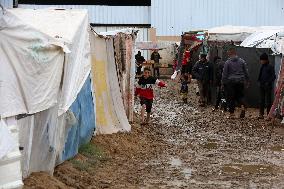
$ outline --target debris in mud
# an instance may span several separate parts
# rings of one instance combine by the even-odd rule
[[[156,95],[153,106],[152,123],[143,127],[139,123],[140,104],[138,100],[135,101],[135,111],[136,115],[131,133],[122,133],[111,135],[104,135],[96,136],[92,142],[100,152],[89,156],[88,153],[78,157],[81,162],[89,162],[85,158],[96,159],[94,164],[90,163],[87,170],[79,170],[71,161],[59,166],[55,171],[55,178],[66,188],[112,188],[116,189],[125,188],[248,188],[284,188],[284,158],[283,154],[284,128],[277,125],[273,126],[268,122],[255,119],[258,115],[257,111],[249,109],[247,113],[248,117],[242,120],[238,119],[228,121],[222,112],[212,112],[210,107],[206,108],[197,108],[198,100],[192,88],[190,93],[189,104],[180,103],[177,93],[173,90],[175,83],[168,81],[168,89],[161,89]],[[24,181],[29,186],[39,186],[39,182],[34,182]],[[40,179],[33,176],[28,179]],[[102,160],[98,157],[103,153]],[[46,179],[53,182],[50,177]]]

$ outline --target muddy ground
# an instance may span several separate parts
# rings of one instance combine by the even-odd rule
[[[35,173],[25,180],[25,188],[47,188],[51,189],[78,188],[180,188],[284,188],[284,127],[279,124],[256,119],[257,114],[255,110],[249,110],[245,119],[227,120],[222,112],[212,112],[211,107],[203,108],[198,107],[198,99],[191,88],[189,105],[181,103],[174,88],[177,84],[170,82],[167,89],[157,89],[152,122],[149,126],[139,126],[137,117],[132,128],[132,132],[110,135],[96,136],[89,145],[84,146],[77,157],[57,167],[53,177],[43,173]],[[137,114],[140,103],[136,102],[135,110]]]

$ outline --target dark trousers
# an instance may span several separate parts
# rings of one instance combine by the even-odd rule
[[[226,91],[226,86],[225,84],[223,90],[221,86],[217,86],[216,91],[216,100],[215,109],[218,109],[220,105],[220,104],[223,106],[220,108],[224,108],[225,112],[227,110],[227,98],[225,93]],[[221,100],[224,99],[226,100],[226,102],[224,102],[221,104]]]
[[[267,110],[267,114],[269,114],[272,104],[272,87],[273,89],[272,85],[261,85],[260,88],[260,115],[264,115],[265,107]]]
[[[136,73],[137,75],[141,75],[142,73],[142,66],[138,66],[137,69]]]
[[[154,67],[153,72],[154,70],[154,77],[159,78],[160,76],[160,70],[159,69],[161,68],[157,67]]]
[[[209,95],[210,85],[208,80],[208,82],[198,81],[198,85],[200,97],[200,103],[203,104],[209,103],[210,99],[209,100]]]
[[[227,85],[228,102],[229,110],[230,113],[234,113],[235,109],[235,108],[237,104],[245,106],[244,93],[244,83],[240,82],[229,82]]]

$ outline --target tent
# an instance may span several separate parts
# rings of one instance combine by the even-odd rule
[[[27,177],[30,173],[40,171],[46,171],[52,174],[56,163],[60,163],[76,154],[80,145],[89,141],[93,133],[95,126],[95,109],[93,103],[93,97],[91,88],[90,73],[91,69],[90,58],[90,49],[88,27],[89,29],[88,15],[86,10],[67,10],[45,9],[36,10],[24,9],[13,9],[9,10],[5,10],[4,14],[0,16],[0,59],[1,64],[0,75],[0,79],[1,83],[0,88],[1,93],[0,104],[0,114],[3,121],[12,120],[12,125],[16,125],[19,130],[19,139],[22,152],[22,166],[23,176]],[[70,143],[75,137],[77,142]],[[2,168],[0,162],[0,173]]]
[[[94,85],[96,100],[96,105],[97,117],[96,122],[97,128],[96,132],[99,134],[109,134],[119,132],[130,131],[131,127],[129,121],[133,121],[134,95],[135,67],[134,56],[134,46],[137,31],[130,29],[122,30],[97,34],[93,31],[91,34],[92,74],[94,81]]]
[[[257,27],[237,26],[233,26],[227,25],[229,26],[223,26],[219,27],[211,28],[207,30],[208,37],[208,41],[212,41],[211,42],[215,41],[230,42],[230,41],[237,42],[241,42],[243,41],[252,34],[256,32],[263,31],[277,31],[280,29],[284,29],[284,27],[282,26],[267,26]]]
[[[284,60],[283,56],[284,52],[284,29],[283,27],[279,27],[272,30],[260,31],[258,31],[252,34],[245,39],[241,44],[241,46],[246,47],[251,47],[261,49],[266,48],[271,49],[273,54],[275,58],[275,69],[277,76],[277,80],[275,84],[275,96],[274,100],[273,105],[270,112],[270,117],[284,117],[284,89],[283,85],[284,77]]]

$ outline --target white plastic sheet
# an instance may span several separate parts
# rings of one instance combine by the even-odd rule
[[[5,15],[0,18],[0,59],[1,63],[0,76],[1,90],[4,97],[0,99],[0,116],[7,117],[26,113],[31,114],[45,110],[57,104],[59,99],[59,116],[67,111],[76,98],[90,72],[91,67],[89,52],[90,48],[88,30],[89,25],[87,11],[85,10],[60,10],[42,9],[38,10],[22,9],[12,9],[6,11]]]
[[[0,101],[0,114],[2,118],[9,117],[20,114],[30,113],[30,114],[44,110],[56,104],[59,93],[59,89],[61,78],[63,65],[64,55],[62,48],[53,44],[53,39],[31,27],[21,22],[18,18],[8,11],[7,11],[3,17],[0,17],[0,58],[1,65],[0,70],[0,92],[1,96]]]
[[[1,119],[0,124],[0,160],[10,152],[16,147],[16,143],[13,139],[12,134],[8,128],[4,120]]]

